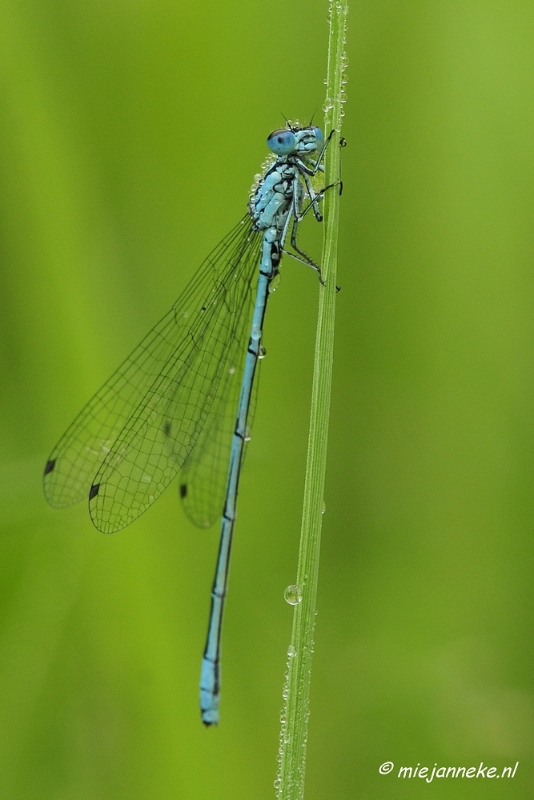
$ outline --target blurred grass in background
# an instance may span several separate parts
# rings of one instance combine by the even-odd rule
[[[327,2],[118,2],[7,0],[0,7],[0,305],[1,412],[0,663],[0,796],[9,800],[143,800],[272,798],[283,668],[292,619],[282,589],[294,580],[303,483],[317,290],[315,275],[287,259],[268,313],[259,405],[242,485],[224,636],[222,725],[205,731],[199,722],[197,685],[219,529],[203,533],[188,525],[173,486],[137,524],[109,538],[95,532],[84,506],[57,513],[45,505],[39,482],[47,453],[81,406],[174,300],[204,256],[243,214],[251,181],[266,153],[265,137],[286,116],[307,121],[323,101]],[[389,3],[354,2],[350,18],[348,94],[336,361],[308,761],[307,800],[397,798],[531,798],[533,793],[534,261],[534,7],[524,0]],[[514,780],[406,781],[395,777],[398,765],[478,765],[480,761],[499,767],[521,762]],[[318,253],[319,234],[309,222],[307,247]],[[390,759],[395,773],[380,777],[377,767]]]

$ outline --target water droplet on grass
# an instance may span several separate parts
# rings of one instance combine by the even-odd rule
[[[296,585],[289,585],[284,592],[284,598],[288,604],[295,606],[301,602],[302,598],[302,592],[300,587]]]

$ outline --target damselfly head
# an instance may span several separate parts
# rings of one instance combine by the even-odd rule
[[[270,150],[279,156],[286,156],[295,153],[310,153],[321,148],[323,144],[324,138],[321,129],[313,125],[302,127],[294,123],[288,123],[288,127],[283,129],[278,129],[274,131],[268,136],[267,143]]]

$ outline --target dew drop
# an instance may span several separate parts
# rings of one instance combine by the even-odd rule
[[[296,585],[289,585],[284,592],[284,598],[287,603],[294,606],[300,604],[302,597],[302,592],[300,587]]]
[[[264,358],[266,358],[265,357],[267,353],[266,349],[262,346],[260,346],[258,357],[260,360]]]
[[[287,655],[291,658],[292,658],[296,655],[297,651],[294,645],[289,645],[288,649],[287,650]]]

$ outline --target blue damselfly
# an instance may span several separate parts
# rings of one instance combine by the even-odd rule
[[[208,256],[171,310],[158,323],[77,416],[50,455],[44,471],[44,489],[47,500],[55,507],[65,507],[88,498],[90,517],[98,530],[110,534],[130,524],[157,499],[180,471],[180,493],[187,515],[198,526],[209,527],[222,515],[222,529],[211,603],[210,618],[201,674],[201,715],[205,725],[217,724],[219,716],[221,628],[240,474],[258,359],[265,353],[261,343],[264,316],[269,293],[274,289],[283,252],[315,269],[322,283],[320,267],[298,247],[297,234],[300,221],[311,210],[318,221],[322,219],[319,204],[326,189],[315,190],[314,179],[322,170],[327,144],[319,127],[287,123],[286,128],[274,131],[266,141],[273,155],[251,191],[248,213]]]

